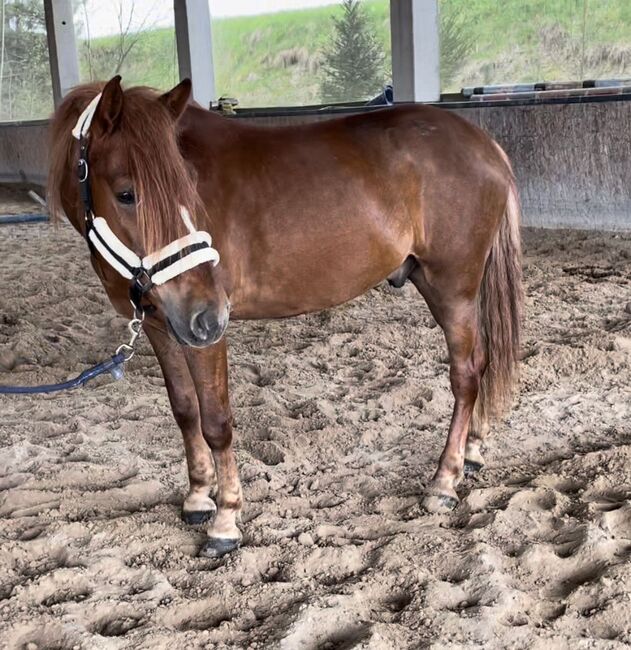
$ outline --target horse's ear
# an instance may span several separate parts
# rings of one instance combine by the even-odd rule
[[[123,91],[120,83],[121,79],[121,75],[115,75],[104,87],[101,93],[101,98],[99,102],[93,119],[91,128],[101,134],[111,134],[117,127],[119,123],[123,106]]]
[[[159,97],[159,101],[166,107],[175,121],[177,121],[183,112],[190,98],[192,87],[192,83],[189,78],[185,78],[177,85],[172,89]]]

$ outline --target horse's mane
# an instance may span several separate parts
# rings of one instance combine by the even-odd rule
[[[124,144],[137,200],[137,226],[143,245],[148,253],[185,234],[186,230],[180,216],[179,205],[187,207],[193,219],[204,210],[193,180],[178,148],[175,124],[166,107],[157,101],[158,91],[144,87],[133,87],[124,91],[123,108],[118,129]],[[63,216],[62,195],[78,203],[78,183],[76,179],[76,168],[78,160],[78,145],[71,132],[80,114],[97,93],[101,92],[105,84],[99,82],[77,86],[65,98],[54,114],[51,125],[51,141],[47,199],[52,218]]]

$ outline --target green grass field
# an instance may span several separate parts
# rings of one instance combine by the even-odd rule
[[[460,36],[469,43],[470,55],[459,63],[455,75],[443,88],[444,92],[458,90],[464,85],[617,76],[631,76],[631,1],[621,0],[441,0],[442,12],[455,12],[461,27]],[[340,6],[327,6],[319,8],[248,17],[213,19],[214,57],[217,89],[220,94],[238,97],[241,106],[297,105],[319,103],[320,54],[331,34],[331,16],[340,14]],[[126,84],[144,83],[161,88],[168,88],[178,80],[174,34],[172,28],[143,32],[121,71]],[[389,57],[389,0],[363,0],[376,33]],[[92,42],[93,76],[104,79],[114,72],[108,68],[108,51],[116,39],[109,37]],[[82,78],[90,78],[84,46],[80,46]]]

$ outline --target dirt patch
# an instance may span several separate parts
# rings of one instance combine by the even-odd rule
[[[244,548],[221,562],[196,558],[204,529],[186,526],[178,516],[187,481],[180,435],[173,421],[157,364],[145,342],[122,381],[99,380],[88,390],[47,398],[0,398],[0,646],[12,648],[366,648],[623,648],[631,644],[631,358],[631,236],[596,233],[525,231],[527,310],[521,397],[512,414],[494,430],[484,473],[458,488],[463,502],[452,515],[426,515],[418,503],[443,445],[452,403],[442,334],[411,284],[398,291],[384,286],[339,309],[280,322],[231,323],[229,330],[232,396],[245,501]],[[89,266],[84,243],[68,226],[9,226],[0,229],[0,383],[61,380],[108,354],[124,336],[125,322],[115,315]]]

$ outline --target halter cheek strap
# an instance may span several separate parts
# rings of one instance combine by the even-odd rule
[[[105,219],[94,215],[89,179],[89,169],[87,157],[87,138],[91,122],[101,97],[100,92],[88,105],[79,117],[71,134],[79,141],[80,155],[78,170],[81,197],[84,207],[86,226],[86,237],[92,253],[97,253],[115,270],[123,277],[131,281],[130,297],[137,311],[142,312],[141,299],[155,285],[162,285],[181,274],[204,263],[218,264],[220,259],[219,252],[213,248],[211,236],[206,232],[195,229],[188,211],[184,206],[180,206],[180,217],[190,233],[176,240],[157,251],[141,258],[121,241],[111,229]]]

